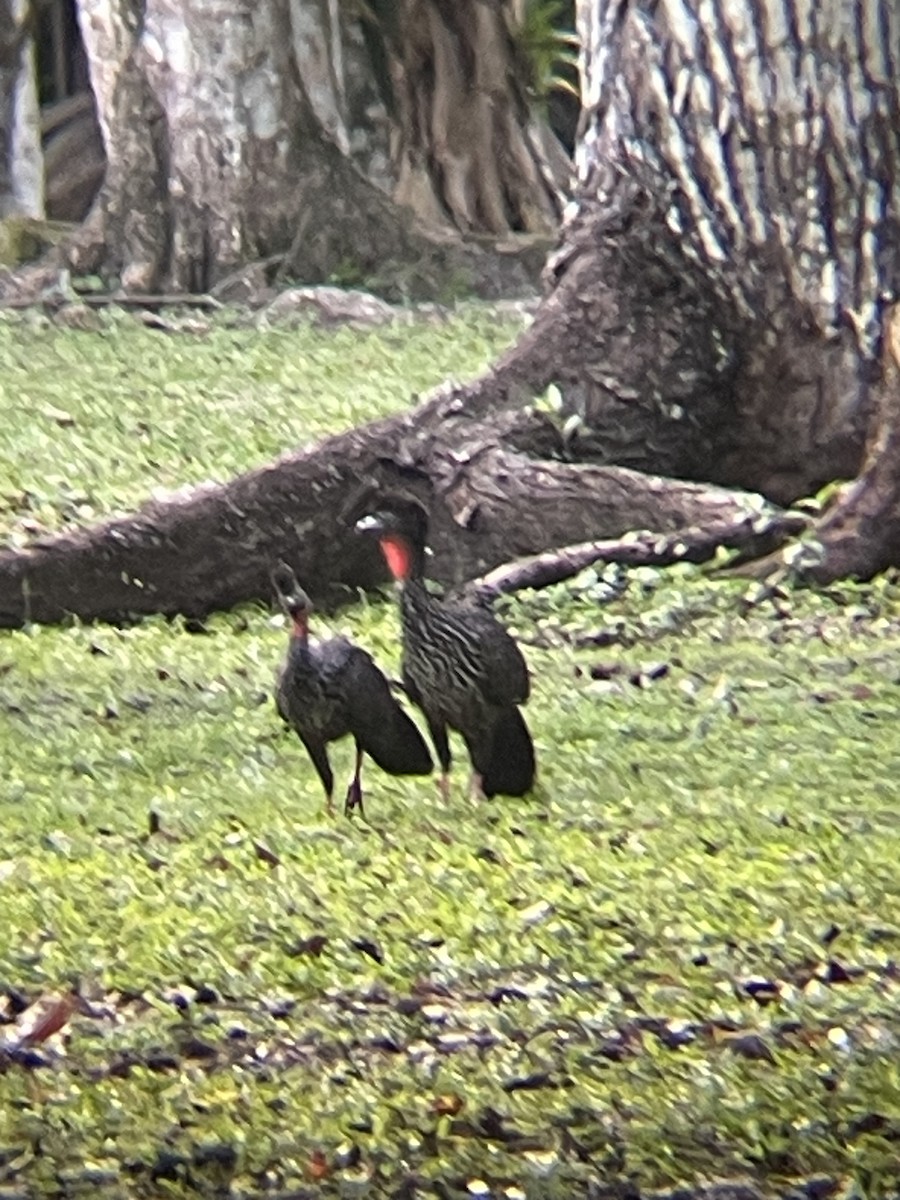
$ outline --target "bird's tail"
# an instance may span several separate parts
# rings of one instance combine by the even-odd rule
[[[409,716],[395,703],[387,726],[368,736],[363,744],[365,749],[381,769],[393,775],[426,775],[431,773],[433,764],[429,750],[421,734]]]
[[[488,798],[498,794],[521,796],[530,791],[534,783],[536,771],[535,753],[532,739],[520,710],[513,705],[501,711],[492,729],[490,752],[486,766],[482,773],[482,789]]]

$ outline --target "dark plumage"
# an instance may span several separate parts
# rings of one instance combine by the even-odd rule
[[[523,795],[533,787],[536,769],[533,743],[518,706],[528,699],[530,688],[527,667],[518,645],[490,611],[471,602],[443,600],[430,594],[423,582],[427,528],[425,513],[417,506],[406,505],[364,518],[356,528],[377,533],[385,559],[395,578],[401,583],[401,617],[403,632],[402,681],[409,697],[424,713],[442,770],[442,792],[448,797],[451,758],[447,733],[448,727],[462,734],[472,762],[475,786],[490,798],[493,794]]]
[[[281,604],[292,623],[288,652],[278,675],[275,700],[281,718],[294,729],[309,754],[325,789],[328,812],[333,812],[334,781],[326,745],[349,734],[354,737],[356,748],[355,771],[346,795],[345,813],[363,805],[360,778],[363,753],[368,753],[383,770],[395,775],[422,775],[432,772],[432,760],[422,736],[392,695],[388,682],[367,652],[342,637],[316,642],[309,640],[308,620],[312,605],[289,567],[280,563],[271,576]]]

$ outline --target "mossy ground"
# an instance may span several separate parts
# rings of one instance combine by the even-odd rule
[[[836,1195],[892,1196],[900,1176],[900,722],[900,588],[892,578],[748,607],[743,586],[688,568],[593,576],[506,603],[503,614],[523,642],[535,679],[528,715],[538,749],[541,785],[531,800],[470,803],[461,753],[451,805],[440,804],[434,783],[366,772],[368,822],[324,818],[320,787],[300,744],[282,732],[269,695],[285,632],[262,606],[214,618],[203,635],[158,619],[130,628],[29,629],[0,634],[0,1043],[0,1195],[205,1196],[430,1194],[575,1196],[626,1179],[645,1189],[740,1175],[779,1195],[797,1180],[832,1179]],[[246,469],[287,447],[408,402],[410,392],[481,368],[516,330],[475,311],[443,325],[413,325],[375,334],[212,330],[202,339],[166,336],[113,317],[99,336],[15,321],[0,327],[0,533],[9,543],[135,504],[150,490]],[[398,660],[396,607],[390,598],[362,600],[319,628],[349,632],[392,669]],[[17,1042],[19,1009],[75,986],[82,996],[63,1031],[29,1047]],[[341,780],[350,772],[350,747],[332,751]]]

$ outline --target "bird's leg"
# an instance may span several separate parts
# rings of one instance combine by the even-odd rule
[[[426,711],[426,720],[441,768],[441,775],[439,783],[441,797],[444,803],[448,805],[450,798],[450,779],[451,755],[446,726],[442,720],[431,715]]]
[[[463,737],[468,752],[471,765],[471,771],[468,788],[468,798],[471,802],[478,803],[487,800],[483,787],[483,772],[476,764],[488,761],[488,755],[481,743],[481,739],[463,732]]]
[[[361,816],[365,816],[363,805],[363,798],[360,779],[363,754],[361,747],[357,743],[356,752],[355,772],[348,787],[345,803],[345,815],[351,815],[355,808],[359,808]]]
[[[326,743],[301,736],[301,740],[305,746],[312,760],[324,788],[326,800],[326,812],[329,817],[333,816],[334,777],[328,758]]]

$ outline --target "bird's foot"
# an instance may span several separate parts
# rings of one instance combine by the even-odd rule
[[[439,783],[439,788],[442,801],[446,804],[448,804],[450,800],[450,779],[449,774],[443,773],[440,778]]]
[[[334,817],[333,795],[329,794],[326,799],[326,804],[325,808],[326,814],[330,819]]]
[[[347,791],[344,810],[346,816],[352,816],[354,810],[358,808],[362,817],[365,817],[363,802],[363,796],[361,786],[358,779],[353,779],[350,784]]]
[[[473,772],[470,779],[469,790],[469,799],[476,803],[486,801],[487,797],[483,789],[483,782],[481,774],[477,772]]]

